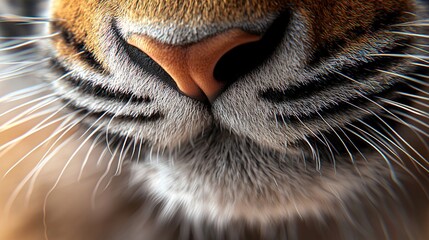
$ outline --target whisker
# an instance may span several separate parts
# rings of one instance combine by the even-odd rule
[[[122,109],[120,107],[113,115],[109,121],[106,128],[106,134],[105,132],[106,140],[107,148],[108,148],[111,154],[113,154],[110,148],[109,133],[110,126],[115,117],[117,116]],[[131,102],[132,99],[130,98],[123,108],[127,107]]]
[[[41,101],[40,102],[20,113],[8,121],[4,123],[0,126],[0,131],[4,131],[3,130],[8,128],[8,125],[12,124],[15,121],[19,120],[19,119],[40,109],[46,107],[55,102],[58,101],[58,98],[52,98],[53,94],[51,95],[41,97],[35,101],[34,100],[29,102],[24,103],[18,106],[4,112],[4,113],[0,114],[0,117],[3,117],[8,114],[19,109],[35,103],[39,101]]]
[[[392,31],[389,31],[389,33],[405,36],[409,36],[413,37],[422,38],[429,39],[429,35],[425,34],[421,34],[409,32]]]
[[[32,61],[20,61],[8,62],[2,61],[1,60],[0,65],[15,65],[28,64],[32,64],[39,63],[40,61],[40,60],[34,61],[34,60]],[[51,57],[50,59],[52,59]],[[40,59],[42,60],[44,59]]]
[[[19,100],[35,95],[44,91],[46,91],[46,87],[50,85],[46,83],[40,83],[42,84],[32,85],[32,86],[17,90],[9,93],[0,97],[0,103],[3,102],[11,102]]]
[[[397,24],[391,26],[400,27],[428,27],[429,25],[429,23],[424,22],[422,23],[417,23],[401,24]]]
[[[105,147],[102,153],[98,159],[96,163],[97,166],[100,166],[101,162],[102,163],[104,156],[108,151],[108,149],[109,148]]]
[[[380,117],[377,115],[375,115],[389,130],[409,148],[415,153],[419,156],[419,158],[423,160],[425,162],[427,162],[426,158],[422,156],[419,152],[398,133],[387,123]],[[381,105],[371,99],[360,93],[359,93],[361,96],[374,104],[387,113],[393,115],[391,116],[395,117],[399,119],[397,120],[404,121],[398,117],[387,109]],[[410,154],[404,149],[399,149],[409,156],[408,155]],[[416,160],[418,162],[416,163],[420,165],[424,168],[422,169],[426,169],[420,162]],[[373,112],[374,111],[368,110],[369,112]],[[412,157],[411,159],[413,160],[416,159]]]
[[[82,120],[88,116],[88,114],[77,119],[76,116],[81,112],[79,111],[74,112],[75,115],[72,115],[63,122],[60,125],[51,135],[55,136],[61,134],[50,146],[45,152],[43,156],[42,156],[37,164],[33,169],[37,170],[33,174],[29,175],[31,180],[29,184],[29,189],[26,195],[26,202],[29,203],[30,199],[32,193],[37,179],[43,168],[50,160],[55,155],[61,150],[64,149],[64,146],[68,145],[72,139],[75,139],[75,134],[73,134],[67,139],[52,151],[52,150],[63,137],[79,124]]]
[[[28,122],[48,114],[54,112],[59,108],[56,107],[51,107],[51,108],[38,112],[32,114],[21,119],[17,119],[17,120],[10,123],[3,127],[3,125],[0,129],[0,133],[8,130],[12,128]]]
[[[383,73],[398,77],[402,79],[417,83],[422,85],[427,86],[429,87],[429,83],[424,82],[420,80],[416,79],[412,77],[397,73],[384,70],[377,69],[379,70],[376,71]]]
[[[83,135],[85,135],[87,132],[92,130],[96,124],[104,118],[108,113],[109,112],[106,112],[104,113],[93,122],[84,133]]]
[[[39,41],[37,40],[29,40],[29,41],[22,43],[14,45],[13,46],[0,48],[0,52],[5,51],[15,50],[20,48],[23,47],[28,46],[37,42]]]
[[[24,156],[13,164],[5,173],[2,178],[4,178],[3,179],[9,175],[11,171],[12,171],[19,165],[29,156],[38,149],[48,142],[54,137],[57,135],[52,134],[46,138],[35,147],[24,155]],[[23,139],[24,139],[38,131],[38,129],[34,131],[29,130],[30,134],[27,133],[13,140],[2,146],[1,145],[1,150],[3,150],[5,146],[9,146],[10,143],[14,143]],[[76,116],[75,112],[72,113],[64,116],[48,123],[44,126],[41,127],[41,129],[45,128],[46,125],[49,126],[58,122],[63,121],[64,123],[64,120],[69,118],[72,116]]]
[[[24,116],[25,116],[39,110],[40,109],[48,106],[49,105],[59,101],[61,99],[56,97],[55,98],[51,98],[49,97],[54,96],[57,94],[55,93],[45,96],[41,97],[28,102],[24,103],[9,110],[0,115],[0,117],[10,113],[28,105],[30,105],[38,101],[41,99],[47,98],[47,99],[43,101],[36,104],[28,109],[27,109],[14,117],[2,125],[0,127],[0,133],[4,128],[7,129],[9,124],[13,123],[13,122],[18,120]],[[70,100],[67,104],[63,104],[59,109],[58,111],[60,111],[65,108],[69,103],[70,105]],[[78,90],[74,89],[69,92],[70,93],[71,93]]]
[[[352,163],[355,163],[355,160],[353,155],[350,151],[348,146],[345,143],[341,137],[337,132],[323,117],[318,111],[317,113],[321,120],[333,131],[333,132],[341,142],[342,144],[345,148],[349,156]]]
[[[46,124],[44,123],[46,122],[53,117],[63,110],[63,109],[67,107],[67,105],[71,102],[68,102],[63,106],[40,122],[35,126],[33,127],[28,131],[24,134],[16,138],[1,146],[0,147],[0,151],[9,145],[15,142],[21,141],[23,139],[29,136],[34,133],[39,131],[53,124],[58,121],[58,119]],[[58,118],[61,119],[61,118],[62,117]]]
[[[302,125],[305,128],[312,134],[312,136],[316,137],[317,140],[321,142],[325,147],[326,145],[326,143],[321,139],[320,138],[307,124],[305,124],[297,114],[294,114],[294,116]],[[286,124],[286,122],[283,115],[281,115],[281,117],[284,123]]]
[[[102,137],[102,134],[104,134],[100,132],[93,141],[93,142],[90,147],[85,157],[80,170],[78,177],[78,181],[80,181],[82,177],[84,169],[87,164],[89,160],[90,155],[96,147],[96,146],[102,142],[98,140]]]
[[[353,141],[346,133],[341,127],[337,128],[342,132],[347,139],[350,144],[352,144],[352,145],[355,149],[362,157],[367,163],[368,161],[368,159],[366,157],[355,144]]]
[[[119,176],[121,174],[122,170],[122,164],[124,160],[125,154],[127,153],[124,153],[125,147],[127,144],[130,132],[129,134],[129,131],[124,139],[120,153],[119,158],[117,169],[114,175],[117,176]],[[128,145],[130,145],[129,143]]]
[[[113,166],[114,159],[116,155],[119,150],[119,146],[117,146],[114,152],[113,152],[111,157],[108,163],[107,167],[105,171],[97,182],[97,183],[93,191],[91,199],[92,199],[92,205],[94,209],[95,207],[96,195],[100,186],[102,182],[108,175],[110,171],[112,164]]]
[[[379,97],[380,100],[387,104],[400,108],[409,112],[411,112],[417,115],[424,117],[429,118],[429,113],[426,112],[420,109],[418,109],[414,107],[400,103],[387,99]]]
[[[368,87],[372,87],[371,86],[364,82],[361,82],[354,79],[338,71],[334,70],[333,72],[334,72],[347,79],[359,85],[363,85]]]
[[[11,14],[1,14],[0,17],[0,22],[49,22],[62,21],[66,21],[62,19],[57,19],[42,17],[34,17],[22,16]]]
[[[143,141],[141,138],[139,141],[139,145],[137,157],[137,163],[141,162],[140,161],[142,148]]]
[[[384,155],[382,155],[391,170],[391,177],[397,185],[397,186],[401,186],[401,183],[397,177],[397,176],[390,162],[389,158],[393,161],[406,173],[413,178],[425,194],[425,195],[429,197],[429,193],[427,191],[425,187],[417,177],[405,166],[401,163],[402,161],[400,157],[396,156],[394,157],[382,149],[379,145],[374,143],[374,142],[367,138],[363,137],[359,134],[355,136],[357,136],[366,142],[378,152]],[[383,145],[386,149],[387,150],[395,155],[396,155],[395,151],[387,144],[383,143],[379,138],[358,127],[352,124],[349,125],[355,128],[359,131]],[[354,133],[356,132],[351,132]]]
[[[398,91],[397,93],[403,96],[404,96],[408,97],[422,100],[429,101],[429,97],[425,97],[420,95],[410,94],[412,93],[400,92]]]
[[[398,144],[398,143],[397,139],[392,136],[392,134],[390,138],[379,131],[367,123],[361,120],[357,120],[368,128],[372,133],[377,135],[377,141],[383,142],[383,146],[384,146],[389,149],[391,149],[391,153],[400,161],[402,162],[402,160],[397,152],[392,148],[389,146],[394,146],[402,152],[406,154],[409,158],[415,161],[418,161],[413,157],[403,148],[401,143]],[[388,133],[387,128],[384,132]]]
[[[30,40],[47,39],[52,38],[61,34],[60,32],[56,32],[51,34],[38,36],[38,35],[33,36],[19,37],[18,36],[6,37],[3,36],[2,38],[0,35],[0,40]]]
[[[429,104],[425,102],[420,101],[415,99],[410,100],[414,103],[415,103],[426,108],[428,108],[429,106]]]
[[[34,67],[40,64],[50,61],[52,59],[50,56],[49,58],[45,58],[40,60],[40,61],[30,63],[22,64],[23,65],[13,70],[7,72],[3,72],[3,74],[4,75],[0,76],[0,79],[7,79],[17,75],[18,74],[24,73],[30,70],[33,71],[34,71],[34,69],[29,67]],[[23,71],[24,70],[26,71]]]
[[[422,47],[426,48],[429,47],[429,45],[425,44],[418,43],[414,43],[414,46]]]
[[[49,158],[44,158],[40,160],[37,164],[20,182],[12,193],[6,205],[7,212],[9,212],[12,207],[13,202],[15,201],[18,196],[18,195],[22,190],[26,183],[36,174],[49,162],[51,158],[47,157]],[[79,121],[74,121],[70,123],[66,123],[68,124],[59,130],[61,131],[66,131],[61,134],[61,138],[63,136],[79,123]],[[70,142],[73,138],[73,136],[72,136],[68,138],[60,145],[61,149]],[[56,134],[55,135],[51,134],[51,135],[50,138],[54,138],[52,136],[56,136],[59,132],[55,130]],[[72,115],[71,117],[70,115],[68,119],[73,120],[73,119]],[[60,149],[57,148],[59,152]],[[31,187],[30,190],[31,192]]]
[[[429,51],[426,50],[414,45],[410,44],[403,44],[403,45],[417,50],[425,53],[429,53]]]
[[[429,60],[429,56],[421,55],[415,55],[405,54],[383,53],[379,53],[375,54],[368,54],[365,56],[378,57],[393,57],[404,58],[408,58],[420,60]]]
[[[75,150],[71,156],[70,156],[61,172],[54,185],[50,192],[52,192],[57,184],[58,184],[64,173],[66,169],[67,169],[71,162],[79,152],[82,148],[88,141],[92,139],[92,138],[98,131],[102,126],[100,125],[99,127],[89,134]],[[79,138],[81,138],[80,136]]]
[[[35,67],[37,66],[32,66],[32,68],[28,68],[20,72],[17,72],[12,74],[0,76],[0,83],[9,81],[17,78],[18,76],[21,80],[23,78],[21,77],[28,75],[28,74],[32,75],[35,73],[33,72],[39,69]]]
[[[330,154],[331,159],[334,167],[335,172],[336,170],[336,158],[333,149],[333,147],[335,151],[336,151],[335,147],[331,144],[323,133],[319,131],[319,135],[321,136],[323,140],[326,144],[328,150]],[[320,171],[322,166],[320,161],[321,160],[317,161],[318,165],[317,167],[317,171]],[[320,157],[318,158],[320,159]]]
[[[70,164],[72,160],[83,146],[91,137],[94,133],[91,134],[91,135],[87,137],[84,141],[74,152],[70,158],[69,158],[64,166],[61,171],[57,179],[52,187],[48,192],[45,197],[43,205],[43,214],[44,232],[45,238],[48,239],[47,222],[47,203],[50,196],[56,188],[58,185],[60,181],[66,170]]]
[[[392,112],[396,114],[396,115],[400,115],[411,120],[420,124],[429,129],[429,124],[426,123],[414,117],[409,114],[404,113],[404,112],[392,110]],[[428,132],[421,129],[413,124],[410,124],[406,122],[405,121],[406,125],[410,128],[412,128],[422,134],[427,137],[429,137],[429,133]],[[389,115],[384,116],[399,123],[404,124],[404,123],[393,117]]]
[[[389,135],[390,139],[391,139],[396,142],[396,143],[399,147],[397,148],[406,150],[406,147],[397,139],[383,126],[379,125],[379,127],[383,129],[386,134]],[[400,123],[403,125],[409,128],[414,135],[421,141],[423,142],[424,146],[428,149],[429,149],[427,144],[423,139],[419,132],[414,129],[414,128],[409,126],[410,124],[406,123],[408,124]],[[418,160],[410,158],[408,154],[406,154],[409,158],[413,160],[414,161],[411,161],[414,166],[420,171],[421,168],[418,168],[416,167],[421,165],[415,163]],[[396,118],[396,122],[400,122],[397,120]]]
[[[350,132],[354,135],[368,144],[377,152],[378,152],[381,157],[383,158],[390,170],[391,180],[392,178],[395,182],[399,182],[395,171],[388,157],[389,154],[385,153],[378,145],[374,143],[369,139],[366,138],[360,134],[347,127],[345,127],[346,130]],[[362,129],[352,124],[350,124],[348,125],[354,128],[358,131],[360,132],[362,131],[368,135],[370,134],[368,133]],[[390,157],[390,159],[395,159],[391,157]]]
[[[117,168],[117,170],[113,176],[111,176],[108,182],[105,187],[104,186],[103,192],[107,190],[107,189],[110,185],[115,177],[120,176],[122,172],[122,167],[124,163],[124,158],[123,156],[126,156],[128,153],[131,147],[131,144],[128,144],[128,145],[124,152],[122,158],[119,158]],[[122,150],[121,151],[122,153]]]

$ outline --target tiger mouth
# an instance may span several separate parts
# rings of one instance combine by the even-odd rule
[[[418,84],[414,85],[399,80],[390,82],[379,89],[375,89],[359,96],[347,98],[346,100],[334,103],[330,106],[303,113],[301,116],[297,114],[286,114],[280,113],[274,114],[273,122],[291,126],[305,123],[321,117],[326,118],[339,112],[346,115],[353,112],[357,107],[364,108],[370,103],[379,102],[378,99],[383,98],[400,102],[408,102],[407,98],[396,92],[402,92],[410,94],[414,94],[418,88]],[[277,103],[286,103],[301,100],[306,100],[306,96],[313,95],[325,91],[334,86],[340,87],[349,80],[345,77],[337,74],[331,74],[323,76],[320,81],[310,82],[300,86],[292,86],[288,89],[282,91],[270,89],[263,91],[259,91],[259,96],[265,101]],[[63,79],[64,83],[71,89],[77,90],[83,96],[93,96],[101,100],[118,101],[125,104],[130,103],[138,105],[144,105],[149,104],[154,100],[149,97],[136,96],[132,93],[113,90],[101,85],[97,85],[79,78],[68,77]],[[67,108],[73,111],[79,111],[79,115],[86,115],[89,122],[85,125],[91,125],[92,120],[101,118],[112,119],[121,122],[131,122],[142,124],[149,122],[158,122],[163,120],[166,116],[161,112],[157,111],[151,114],[119,114],[107,111],[90,109],[84,106],[75,103],[73,99],[63,98],[63,101]],[[368,76],[377,75],[382,73],[376,71],[376,68],[371,66],[377,63],[381,64],[387,68],[393,67],[400,62],[396,59],[378,59],[371,62],[366,62],[354,68],[346,68],[350,72],[360,72],[359,76],[363,79]],[[376,121],[377,116],[371,116],[371,112],[379,114],[386,111],[381,109],[387,105],[380,106],[379,109],[368,108],[373,110],[360,118],[352,120],[344,125],[349,126],[362,126],[362,122],[366,122],[370,125],[372,121]],[[324,141],[332,143],[338,143],[337,128],[307,137],[311,141],[320,142],[321,135],[327,138]],[[355,143],[354,149],[354,153],[366,148],[358,136],[349,137],[350,141]],[[297,139],[289,145],[294,148],[299,148],[305,145],[302,139]],[[339,146],[336,154],[341,155],[350,150],[347,146],[335,145]],[[214,128],[219,129],[225,128],[218,123],[214,123]],[[60,62],[55,62],[54,65],[61,71],[66,71],[59,66]],[[388,121],[393,127],[399,123],[392,121]],[[210,108],[205,104],[207,112],[210,112]],[[389,110],[398,109],[390,105]],[[414,73],[418,74],[420,72],[415,69]],[[395,49],[404,49],[402,46]],[[212,131],[207,129],[208,132]]]
[[[264,78],[263,73],[242,68],[228,76],[228,64],[243,52],[251,52],[252,48],[237,49],[220,61],[214,74],[230,84],[213,104],[202,103],[177,93],[177,87],[168,75],[147,55],[118,39],[118,30],[113,28],[109,37],[115,41],[114,53],[125,53],[119,57],[127,65],[143,68],[154,76],[153,90],[161,86],[167,94],[138,90],[111,84],[110,78],[116,71],[107,70],[79,43],[73,47],[84,50],[83,64],[91,66],[84,71],[100,75],[104,81],[95,81],[80,74],[72,74],[60,79],[56,84],[58,92],[66,107],[84,117],[82,125],[90,128],[111,140],[105,141],[121,152],[121,160],[126,160],[139,171],[130,177],[143,176],[134,183],[141,184],[137,188],[145,195],[153,194],[160,202],[189,208],[191,217],[196,208],[210,217],[219,213],[208,212],[206,199],[213,199],[200,190],[178,189],[185,196],[193,196],[184,203],[174,195],[180,184],[206,183],[212,190],[240,189],[218,202],[210,203],[223,209],[223,202],[236,213],[233,205],[237,202],[249,207],[261,206],[255,194],[265,193],[260,199],[274,201],[273,206],[264,205],[262,211],[269,217],[284,219],[288,213],[277,211],[296,208],[288,204],[300,200],[300,188],[306,189],[305,198],[326,191],[321,197],[334,206],[338,199],[330,200],[330,194],[337,191],[347,196],[362,192],[362,186],[374,189],[392,180],[389,175],[391,165],[402,165],[396,154],[403,151],[400,141],[395,139],[389,128],[395,130],[402,124],[389,113],[401,110],[401,104],[407,104],[410,100],[405,94],[412,95],[422,87],[418,82],[425,80],[419,74],[423,72],[408,59],[388,55],[406,55],[413,41],[407,37],[399,37],[388,43],[382,39],[371,46],[366,45],[352,52],[334,51],[329,55],[317,59],[310,55],[303,70],[309,77],[276,85],[270,78],[263,87],[252,87],[250,78]],[[259,68],[275,57],[275,48],[265,52],[266,56],[255,64]],[[73,63],[63,63],[63,59],[59,59],[54,63],[61,73],[67,74]],[[342,189],[329,189],[338,179],[346,179]],[[323,210],[323,204],[312,199],[310,205]],[[361,52],[378,53],[385,56],[363,56]],[[409,74],[414,74],[415,83],[403,78]],[[162,192],[165,182],[170,183],[169,191]],[[171,96],[175,101],[190,105],[170,104]],[[257,213],[243,218],[258,219]],[[321,190],[317,188],[325,184],[330,186]],[[72,36],[66,36],[71,44],[74,40]],[[138,155],[134,155],[136,147],[140,147]],[[201,204],[200,208],[194,207],[195,202]],[[152,157],[157,159],[156,163],[151,162]]]
[[[278,134],[278,142],[282,138],[281,134],[285,134],[288,144],[296,144],[310,138],[317,142],[321,135],[334,135],[330,141],[337,142],[335,133],[345,126],[358,125],[362,122],[372,122],[375,114],[385,114],[384,107],[393,108],[380,99],[386,99],[403,101],[402,95],[397,92],[415,93],[418,84],[407,82],[400,75],[404,73],[419,73],[418,67],[412,67],[408,59],[388,55],[405,54],[410,48],[411,38],[402,36],[389,43],[373,47],[378,52],[386,56],[365,57],[359,54],[363,49],[350,53],[335,51],[314,61],[314,57],[309,58],[304,71],[309,73],[309,78],[275,87],[267,86],[254,92],[254,100],[269,108],[263,121],[267,121],[266,125],[275,126],[270,129],[285,128]],[[141,125],[160,125],[167,121],[174,121],[171,117],[172,113],[162,109],[150,109],[159,101],[158,97],[137,93],[130,89],[109,86],[109,83],[94,82],[81,76],[71,75],[60,80],[63,93],[74,90],[77,94],[73,97],[61,94],[66,106],[75,111],[79,110],[90,119],[86,125],[91,125],[91,121],[102,118],[113,120],[118,124],[125,123]],[[265,49],[253,44],[242,46],[232,50],[219,61],[214,73],[218,78],[228,82],[228,87],[212,105],[187,99],[209,118],[208,123],[198,130],[206,133],[212,128],[220,128],[240,136],[249,137],[238,130],[222,116],[223,101],[243,78],[255,72],[245,66],[233,71],[230,76],[223,74],[231,69],[229,65],[242,53],[258,49],[263,52],[264,57],[255,62],[251,62],[249,66],[261,66],[275,53],[278,43],[273,47]],[[122,39],[114,21],[111,25],[110,40],[115,42],[116,52],[123,52],[130,64],[138,67],[177,92],[177,87],[169,75],[147,55],[129,44]],[[96,63],[92,53],[87,51],[84,45],[75,41],[73,36],[60,26],[60,31],[66,31],[62,35],[66,43],[83,50],[86,64],[90,65],[95,72],[107,77],[114,74]],[[271,31],[283,33],[270,38],[280,42],[285,39],[284,33],[293,21],[290,14],[283,14],[278,19],[281,24],[273,23],[272,29],[268,29],[267,34]],[[97,107],[86,106],[79,100],[89,97],[100,103]],[[120,113],[110,110],[103,101],[112,102],[121,106]],[[377,31],[396,22],[390,18],[389,22],[375,24],[372,29]],[[53,63],[62,74],[68,72],[60,59]],[[125,108],[132,104],[134,109],[141,107],[147,109],[143,113]],[[136,136],[136,140],[150,141],[151,136]],[[356,30],[354,34],[358,38],[368,33]],[[314,122],[323,127],[312,129],[307,127]],[[268,139],[262,144],[270,149]],[[242,119],[244,125],[252,119]],[[294,132],[293,136],[286,136],[289,132]],[[201,133],[194,133],[189,135],[197,136]],[[337,63],[334,59],[343,59]],[[259,136],[250,136],[255,140]],[[339,44],[335,49],[342,48]]]

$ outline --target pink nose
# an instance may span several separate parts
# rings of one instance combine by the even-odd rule
[[[146,36],[140,35],[133,35],[128,39],[128,43],[138,48],[149,56],[163,68],[173,79],[182,93],[192,98],[200,100],[208,100],[212,102],[222,90],[225,86],[225,84],[215,79],[213,73],[216,65],[220,58],[226,53],[237,46],[251,42],[258,41],[261,37],[257,35],[250,34],[238,29],[232,29],[228,31],[189,45],[185,45],[181,46],[164,44]]]

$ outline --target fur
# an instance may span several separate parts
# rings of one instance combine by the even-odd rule
[[[48,18],[4,17],[3,33],[18,41],[4,41],[1,63],[12,66],[1,71],[0,80],[4,92],[0,98],[0,177],[0,239],[6,239],[368,239],[426,239],[428,221],[427,176],[429,151],[427,145],[428,111],[426,1],[387,0],[217,1],[148,1],[51,0]],[[228,87],[210,104],[187,97],[168,81],[160,68],[149,68],[141,54],[126,42],[134,34],[141,34],[167,45],[183,47],[234,28],[263,36],[258,44],[247,50],[237,49],[239,61],[255,65],[243,73],[228,66],[228,55],[219,61],[219,73]],[[45,25],[31,30],[42,36],[35,45],[19,25],[25,22]]]

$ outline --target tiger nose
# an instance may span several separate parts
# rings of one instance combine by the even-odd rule
[[[232,49],[240,45],[256,41],[262,38],[258,35],[251,34],[238,29],[232,29],[227,31],[192,44],[184,45],[174,45],[164,44],[149,37],[142,35],[131,35],[127,42],[138,48],[149,56],[156,62],[170,75],[177,85],[178,89],[184,94],[197,100],[213,102],[221,91],[225,88],[226,84],[214,78],[214,72],[215,67],[220,58]]]

